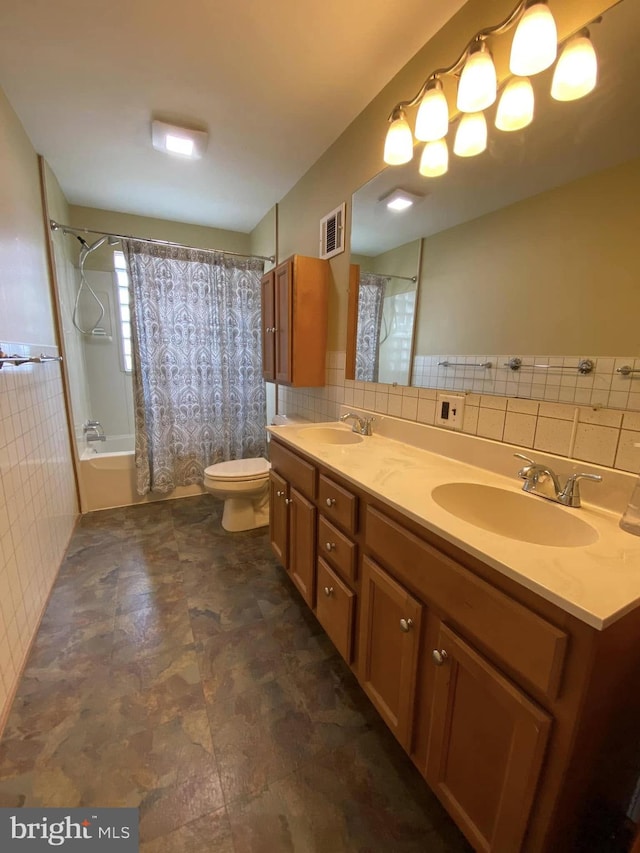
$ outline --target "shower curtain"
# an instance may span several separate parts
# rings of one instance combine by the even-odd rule
[[[371,381],[376,382],[378,378],[380,337],[385,291],[390,278],[375,274],[361,273],[359,283],[356,346],[356,356],[355,379],[362,381]]]
[[[166,493],[179,486],[203,483],[205,468],[216,462],[265,454],[266,403],[261,361],[260,282],[264,262],[235,258],[222,254],[160,245],[130,239],[123,244],[128,267],[133,314],[132,321],[133,371],[136,437],[135,454],[138,493]]]

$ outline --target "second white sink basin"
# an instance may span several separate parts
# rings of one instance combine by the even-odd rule
[[[344,445],[356,444],[363,441],[363,437],[355,433],[348,429],[339,427],[308,427],[301,430],[300,437],[315,442],[323,444]]]
[[[454,482],[435,487],[431,493],[433,500],[446,511],[467,522],[491,532],[513,539],[534,544],[561,547],[579,547],[592,544],[599,539],[597,530],[579,516],[580,509],[570,510],[541,498],[522,493],[476,483]]]

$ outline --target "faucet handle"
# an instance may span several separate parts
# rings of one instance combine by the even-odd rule
[[[565,505],[576,508],[581,506],[580,499],[579,480],[586,479],[598,482],[602,482],[602,476],[598,475],[583,473],[574,473],[569,476],[564,488],[559,496],[559,501]]]
[[[519,453],[513,453],[514,457],[521,459],[525,461],[531,465],[536,465],[535,461],[523,454]]]

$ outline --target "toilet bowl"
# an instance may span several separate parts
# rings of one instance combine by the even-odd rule
[[[222,526],[226,531],[235,532],[244,531],[261,527],[269,524],[269,504],[268,493],[270,464],[265,458],[250,458],[217,463],[206,468],[204,475],[204,488],[211,494],[225,501],[222,518]]]
[[[217,463],[205,468],[203,486],[208,493],[225,501],[221,523],[223,528],[230,532],[238,532],[259,528],[269,524],[269,477],[270,463],[262,457],[255,457]],[[304,419],[281,416],[275,416],[273,420],[274,426],[300,422]]]

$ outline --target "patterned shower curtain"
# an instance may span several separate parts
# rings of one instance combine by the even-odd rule
[[[265,454],[266,403],[261,360],[260,295],[261,261],[240,259],[221,254],[128,240],[123,242],[128,266],[132,309],[133,378],[136,428],[135,453],[138,493],[168,493],[178,486],[203,483],[205,468],[216,462]]]
[[[385,291],[390,278],[379,275],[367,273],[361,273],[359,281],[357,328],[356,341],[356,356],[355,379],[362,381],[371,381],[376,382],[378,378],[380,337]]]

